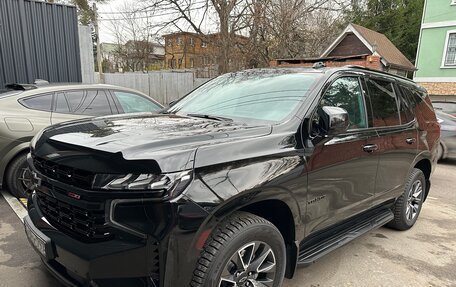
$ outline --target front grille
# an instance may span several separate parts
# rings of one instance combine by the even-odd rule
[[[91,189],[93,180],[95,175],[88,171],[77,169],[56,163],[39,157],[33,156],[33,164],[36,169],[41,173],[46,176],[50,178],[66,184],[79,187],[85,189]]]
[[[41,211],[48,221],[55,227],[61,231],[82,241],[90,242],[103,241],[112,238],[106,221],[105,210],[103,209],[95,209],[91,210],[82,208],[62,201],[38,191],[37,193],[37,202]]]

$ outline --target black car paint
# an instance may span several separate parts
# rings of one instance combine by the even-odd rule
[[[309,144],[307,133],[308,120],[319,101],[319,97],[334,79],[342,75],[364,76],[365,72],[351,69],[335,69],[321,72],[325,76],[308,92],[311,96],[299,107],[294,116],[281,123],[251,125],[172,115],[138,115],[114,116],[63,124],[48,128],[32,148],[33,156],[44,157],[54,154],[53,160],[72,167],[90,169],[94,172],[111,168],[119,172],[125,164],[138,167],[150,165],[154,172],[172,172],[190,169],[194,171],[193,180],[184,193],[174,198],[156,198],[146,193],[121,193],[86,190],[64,184],[38,173],[39,178],[52,187],[41,191],[69,204],[92,206],[106,210],[109,233],[113,239],[94,243],[79,241],[56,229],[45,220],[37,204],[37,192],[29,197],[29,215],[35,227],[52,239],[56,247],[56,262],[65,267],[69,277],[89,281],[110,278],[140,277],[146,282],[148,276],[156,276],[150,271],[153,265],[151,251],[159,245],[160,286],[186,286],[190,281],[201,249],[206,239],[221,220],[236,210],[257,211],[277,225],[284,236],[288,252],[287,277],[293,276],[300,243],[306,238],[313,237],[342,221],[386,202],[390,203],[401,194],[405,174],[423,159],[433,166],[438,140],[438,125],[432,115],[425,117],[416,111],[417,119],[407,127],[356,130],[323,140],[315,145]],[[382,162],[389,185],[376,190],[377,177],[372,174]],[[380,147],[381,153],[368,153],[362,150],[362,146],[376,141]],[[388,169],[389,161],[403,162],[399,169]],[[415,135],[417,139],[413,145],[405,144],[406,138]],[[73,160],[76,153],[85,153],[85,161]],[[67,190],[80,195],[80,200],[68,197]],[[390,151],[391,145],[404,147],[399,153]],[[353,153],[340,153],[340,144]],[[120,213],[133,215],[115,217],[118,208]],[[96,166],[99,161],[105,162],[103,166]],[[144,165],[133,164],[142,160]]]

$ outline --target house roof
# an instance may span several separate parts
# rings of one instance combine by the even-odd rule
[[[321,57],[327,57],[331,52],[345,37],[348,33],[354,33],[373,54],[378,54],[382,59],[382,63],[386,66],[412,71],[416,70],[415,66],[409,61],[406,57],[385,35],[356,24],[349,24],[345,30],[341,34],[329,47],[322,55]]]

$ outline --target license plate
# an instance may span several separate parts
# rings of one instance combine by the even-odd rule
[[[27,237],[30,243],[34,248],[40,255],[48,260],[55,258],[50,238],[47,237],[38,230],[35,231],[33,227],[30,225],[32,224],[30,219],[27,215],[24,219],[24,223],[25,231]]]
[[[26,235],[28,238],[30,242],[40,254],[44,257],[46,257],[46,242],[42,239],[38,237],[39,236],[35,234],[28,225],[25,225],[25,229]]]

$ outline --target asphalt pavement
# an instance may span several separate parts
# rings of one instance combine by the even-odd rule
[[[441,286],[456,287],[456,161],[447,161],[438,165],[437,169],[432,178],[432,184],[431,192],[422,210],[419,220],[411,230],[403,232],[382,228],[373,231],[355,240],[321,259],[310,267],[298,269],[295,276],[292,280],[286,280],[283,287],[370,286],[381,286],[396,287],[412,286],[416,287],[427,286]],[[38,256],[31,248],[25,236],[21,221],[1,195],[0,198],[0,287],[6,286],[23,287],[61,287],[59,283],[51,277],[43,267]]]

